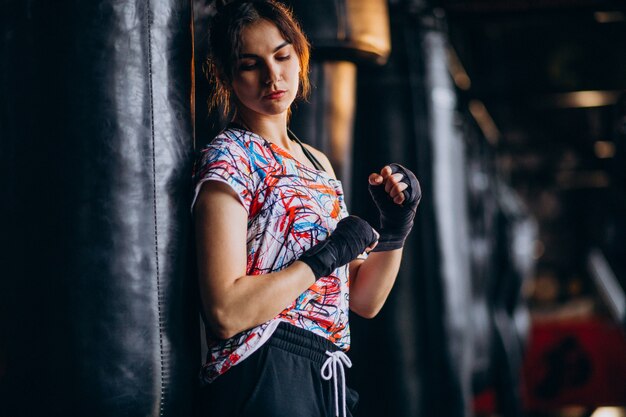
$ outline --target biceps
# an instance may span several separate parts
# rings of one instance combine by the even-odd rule
[[[349,274],[350,284],[352,284],[357,278],[359,270],[364,261],[365,260],[361,258],[357,258],[349,263]]]
[[[208,181],[202,186],[194,212],[198,270],[200,287],[203,298],[208,297],[212,299],[219,296],[238,278],[246,274],[246,256],[247,212],[237,198],[235,193],[225,184],[213,181]]]

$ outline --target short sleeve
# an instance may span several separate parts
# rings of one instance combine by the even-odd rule
[[[241,203],[248,212],[254,192],[254,182],[252,178],[252,171],[250,165],[250,159],[247,150],[243,144],[236,141],[218,137],[201,151],[194,167],[193,179],[194,185],[194,193],[191,206],[192,211],[199,193],[204,182],[211,180],[222,182],[226,184],[235,191]]]

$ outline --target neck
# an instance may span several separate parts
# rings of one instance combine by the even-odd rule
[[[287,132],[287,112],[276,115],[263,115],[244,110],[242,111],[238,110],[236,115],[234,121],[241,124],[249,130],[278,145],[286,149],[290,149],[291,145],[291,141]]]

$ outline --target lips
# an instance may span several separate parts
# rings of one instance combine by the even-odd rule
[[[286,91],[287,90],[276,90],[278,91],[274,91],[268,94],[263,96],[264,99],[273,100],[282,98],[285,95]]]

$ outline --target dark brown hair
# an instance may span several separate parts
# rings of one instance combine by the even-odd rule
[[[310,46],[298,23],[294,18],[290,10],[284,5],[272,0],[263,0],[249,1],[235,0],[226,4],[222,1],[216,0],[217,13],[212,21],[209,33],[210,50],[207,62],[208,75],[214,87],[209,99],[209,111],[216,109],[221,107],[226,116],[232,108],[232,92],[230,85],[235,73],[235,65],[241,52],[241,33],[245,27],[260,20],[266,20],[275,25],[285,40],[293,46],[300,63],[299,90],[296,99],[307,99],[310,89],[310,85],[308,76],[310,53]]]

